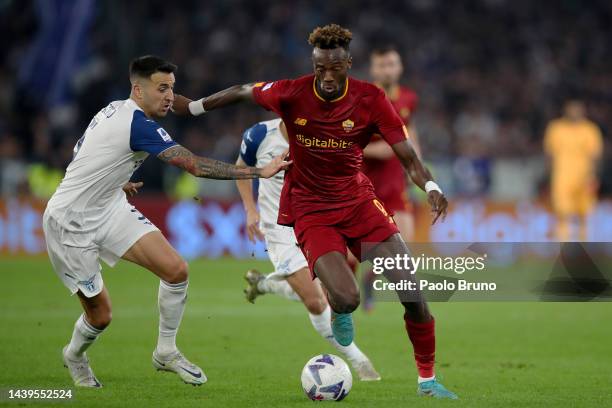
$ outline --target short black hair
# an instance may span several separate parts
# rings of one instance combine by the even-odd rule
[[[340,47],[348,51],[349,49],[349,45],[352,39],[352,35],[351,31],[336,24],[330,24],[323,27],[316,27],[309,36],[308,41],[313,47],[324,49],[334,49]]]
[[[151,55],[144,55],[146,56],[141,56],[134,59],[130,62],[129,69],[130,78],[135,76],[143,78],[148,78],[156,72],[174,73],[177,69],[176,65],[157,56]]]
[[[389,53],[394,52],[399,54],[397,47],[392,44],[386,44],[384,45],[375,47],[371,52],[371,56],[381,56]]]

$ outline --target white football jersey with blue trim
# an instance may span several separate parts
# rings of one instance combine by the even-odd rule
[[[276,119],[258,123],[244,132],[240,156],[246,164],[250,166],[263,167],[269,163],[275,157],[281,154],[290,147],[280,131],[279,126],[282,119]],[[277,221],[280,197],[284,179],[284,170],[269,179],[260,178],[259,183],[258,200],[260,211],[260,219],[265,224],[277,226]]]
[[[99,228],[113,210],[127,201],[126,196],[122,188],[130,179],[134,172],[150,154],[157,154],[176,145],[168,133],[155,121],[146,117],[144,113],[132,99],[112,102],[95,115],[85,132],[74,148],[73,160],[68,166],[63,180],[47,204],[47,212],[64,228],[71,231],[90,231]]]

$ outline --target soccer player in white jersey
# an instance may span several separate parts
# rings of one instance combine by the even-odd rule
[[[176,66],[158,57],[146,56],[133,60],[130,65],[131,92],[129,99],[113,102],[97,113],[75,146],[73,160],[68,167],[64,178],[47,205],[43,218],[43,227],[50,260],[56,273],[72,294],[77,294],[84,312],[76,321],[70,343],[63,348],[63,360],[76,386],[101,387],[90,366],[85,352],[111,322],[111,306],[109,294],[102,281],[100,259],[112,267],[121,258],[137,264],[151,271],[160,278],[158,301],[160,317],[158,342],[152,358],[154,367],[160,370],[175,372],[186,383],[197,385],[206,383],[206,376],[200,368],[186,359],[176,347],[176,336],[185,306],[188,283],[188,265],[153,224],[127,201],[126,193],[134,194],[142,184],[129,182],[133,173],[150,154],[200,177],[223,179],[270,177],[288,166],[282,154],[263,168],[241,167],[197,156],[173,141],[170,136],[154,119],[165,117],[173,103]]]
[[[248,271],[245,277],[250,286],[245,290],[247,300],[253,303],[257,296],[267,293],[275,293],[292,300],[301,300],[308,311],[310,319],[316,331],[347,358],[362,381],[373,381],[380,380],[380,376],[376,371],[368,358],[353,342],[347,346],[340,345],[334,338],[331,325],[331,311],[318,280],[312,280],[306,259],[297,245],[297,240],[291,227],[282,226],[277,224],[280,196],[283,185],[284,171],[266,180],[260,180],[258,192],[259,212],[253,194],[253,184],[251,180],[236,180],[247,216],[247,234],[252,243],[257,239],[265,239],[268,255],[275,268],[275,272],[265,275],[253,269]],[[244,132],[239,158],[236,164],[240,166],[264,166],[272,161],[274,157],[289,149],[286,130],[281,118],[256,124]]]

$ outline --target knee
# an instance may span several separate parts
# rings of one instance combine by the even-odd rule
[[[185,282],[188,278],[188,263],[181,258],[179,258],[173,262],[169,265],[168,270],[166,274],[167,278],[163,280],[169,283],[173,284]]]
[[[303,299],[304,305],[310,314],[319,315],[324,312],[327,305],[327,303],[323,297],[315,297]]]
[[[112,311],[108,308],[98,308],[92,313],[88,313],[86,317],[87,317],[87,322],[91,325],[97,329],[102,330],[109,326],[111,322],[112,318]]]
[[[333,309],[337,313],[351,313],[359,307],[360,301],[360,296],[358,288],[354,287],[349,290],[344,290],[341,292],[336,293],[333,297],[333,301],[330,298],[330,302],[333,302]]]
[[[402,302],[403,307],[404,305],[406,316],[411,320],[420,323],[429,321],[433,318],[430,313],[427,303],[423,301],[418,302]]]

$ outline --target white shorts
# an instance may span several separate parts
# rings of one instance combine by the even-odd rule
[[[73,295],[79,290],[87,297],[92,297],[100,293],[103,287],[99,258],[112,268],[124,254],[145,234],[159,229],[130,204],[126,203],[111,213],[100,229],[89,232],[74,232],[66,230],[46,211],[43,217],[43,228],[48,252],[50,260],[56,273]]]
[[[264,234],[269,258],[276,271],[268,275],[269,278],[281,280],[293,274],[303,268],[307,268],[308,264],[301,250],[297,244],[297,239],[294,233],[293,228],[274,224],[262,223],[261,229]]]

